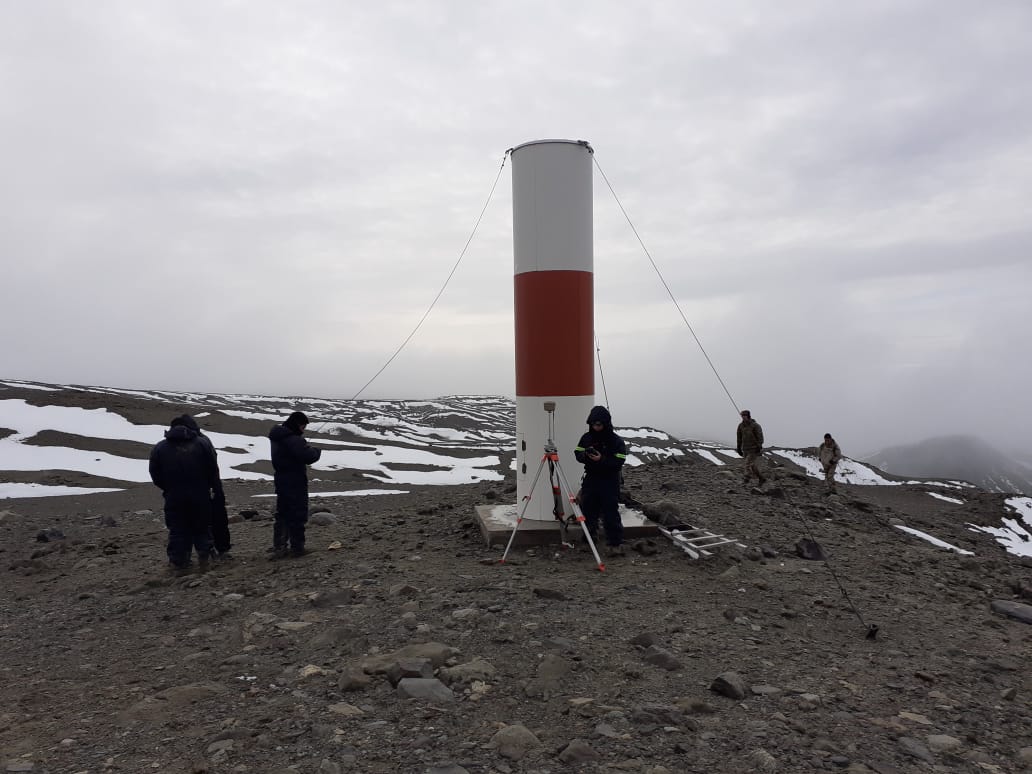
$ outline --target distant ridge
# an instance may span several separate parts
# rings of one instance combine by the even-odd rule
[[[891,447],[866,457],[866,461],[894,475],[966,480],[990,492],[1032,494],[1032,465],[1015,459],[973,436],[955,435],[927,439],[914,444]]]

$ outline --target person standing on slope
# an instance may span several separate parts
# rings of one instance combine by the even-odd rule
[[[269,434],[276,496],[276,512],[274,525],[273,558],[277,559],[292,555],[296,557],[305,555],[305,536],[308,517],[308,483],[306,466],[320,460],[321,450],[310,446],[302,437],[308,422],[307,416],[299,411],[294,411],[285,422],[272,428]]]
[[[580,504],[592,542],[596,542],[600,516],[605,530],[608,556],[624,556],[623,541],[623,527],[619,512],[620,471],[626,459],[626,443],[613,430],[610,412],[604,406],[595,406],[591,410],[587,419],[589,429],[581,438],[575,449],[575,457],[584,467],[584,476],[581,487]]]
[[[842,456],[839,446],[830,433],[825,433],[823,442],[818,450],[818,457],[823,469],[828,493],[836,492],[835,471],[838,463]]]
[[[209,451],[215,461],[218,478],[218,485],[212,489],[211,500],[211,533],[214,545],[214,558],[223,561],[231,560],[231,540],[225,494],[218,471],[217,453],[211,440],[200,429],[194,417],[188,414],[184,414],[172,420],[172,427],[182,425],[197,433],[198,439]]]
[[[200,439],[197,432],[177,420],[173,420],[163,440],[152,449],[149,460],[149,471],[152,481],[163,492],[165,521],[168,531],[167,555],[172,568],[179,573],[189,572],[192,551],[196,550],[200,570],[207,569],[211,555],[212,543],[210,527],[213,491],[221,488],[216,460],[210,450]]]
[[[749,485],[754,474],[757,478],[761,487],[766,481],[759,467],[759,461],[763,450],[764,438],[762,428],[752,417],[750,410],[743,410],[740,415],[742,420],[737,429],[737,451],[743,458],[743,484]]]

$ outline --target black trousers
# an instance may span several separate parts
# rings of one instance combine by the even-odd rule
[[[295,552],[303,550],[305,546],[307,521],[308,521],[308,492],[287,491],[277,493],[277,503],[274,527],[274,548],[283,549],[288,547]]]
[[[169,532],[167,554],[170,562],[177,567],[189,566],[192,550],[196,550],[199,559],[209,558],[212,548],[212,541],[210,529],[211,509],[210,500],[187,501],[166,499],[164,508],[165,522]]]
[[[618,546],[623,543],[623,527],[619,512],[619,478],[596,480],[586,478],[582,483],[580,505],[583,512],[588,530],[594,540],[597,534],[600,517],[604,527],[607,545]]]

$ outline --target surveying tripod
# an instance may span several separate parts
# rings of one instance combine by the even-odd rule
[[[548,417],[548,436],[542,457],[517,519],[516,524],[507,544],[500,563],[504,563],[511,548],[544,468],[547,462],[554,501],[553,513],[560,522],[561,540],[566,546],[566,531],[567,527],[562,497],[566,497],[572,507],[576,521],[580,524],[586,541],[592,552],[599,571],[604,571],[605,567],[601,559],[587,527],[585,518],[576,498],[573,494],[567,478],[559,460],[558,450],[553,440],[554,426],[555,402],[547,401],[543,405]]]

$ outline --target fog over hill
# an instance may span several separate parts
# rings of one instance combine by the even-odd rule
[[[972,436],[955,435],[927,439],[918,443],[887,448],[865,459],[885,471],[896,475],[963,479],[992,492],[1032,494],[1032,465],[1005,453]]]

